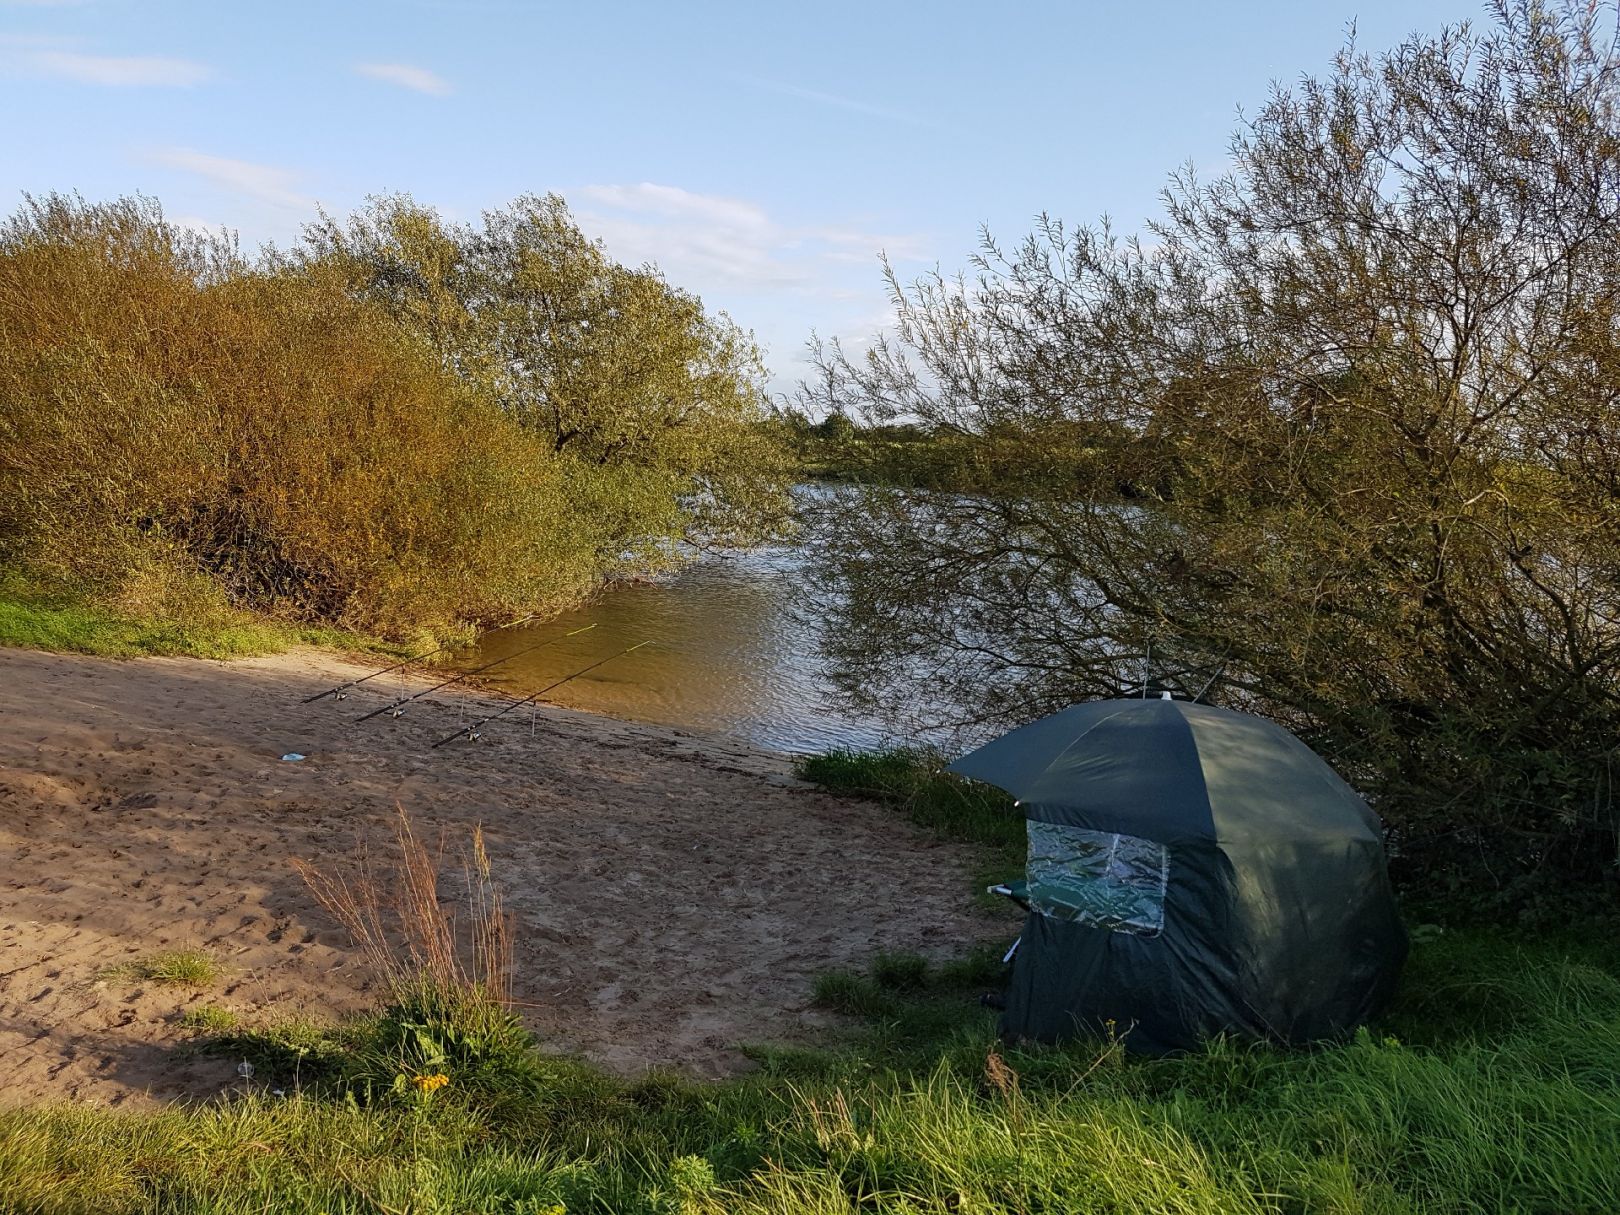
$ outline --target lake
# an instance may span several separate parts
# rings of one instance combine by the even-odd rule
[[[805,556],[798,547],[780,546],[702,558],[669,577],[611,587],[596,602],[541,624],[491,633],[460,659],[464,668],[514,655],[483,677],[507,692],[521,697],[640,641],[651,643],[545,694],[544,701],[627,719],[721,733],[781,751],[805,754],[838,746],[861,748],[899,741],[881,722],[840,707],[822,670],[816,626],[793,612],[806,590]],[[521,730],[525,719],[520,709],[491,728]],[[596,627],[523,654],[528,647],[587,625]]]

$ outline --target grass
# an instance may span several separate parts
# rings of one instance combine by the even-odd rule
[[[111,979],[129,979],[167,986],[202,988],[212,985],[221,974],[219,963],[206,951],[193,949],[161,952],[139,960],[115,966],[103,972],[103,977]]]
[[[829,1050],[760,1051],[757,1073],[717,1085],[658,1075],[627,1082],[535,1050],[514,1022],[467,1031],[446,1005],[409,1001],[339,1028],[303,1024],[223,1034],[205,1048],[256,1064],[255,1093],[221,1105],[139,1114],[65,1107],[0,1114],[0,1188],[7,1210],[33,1212],[515,1212],[820,1214],[834,1212],[1341,1212],[1483,1211],[1610,1212],[1620,1208],[1620,980],[1610,957],[1490,934],[1445,934],[1419,941],[1405,996],[1386,1020],[1341,1047],[1292,1052],[1220,1042],[1181,1058],[1136,1060],[1105,1041],[1032,1051],[1003,1046],[974,998],[996,969],[987,959],[950,969],[890,958],[840,987],[884,996],[870,1019]]]
[[[945,774],[943,757],[924,749],[898,748],[866,752],[837,749],[803,758],[797,765],[797,775],[831,790],[870,797],[902,808],[912,821],[953,838],[995,849],[1024,848],[1024,823],[1010,796],[992,787]]]
[[[299,645],[315,645],[355,652],[405,653],[401,646],[333,628],[280,621],[246,612],[209,610],[174,619],[161,614],[121,611],[97,602],[81,589],[41,580],[16,569],[0,569],[0,645],[117,658],[168,656],[227,659],[278,653]]]
[[[202,1005],[184,1010],[179,1019],[180,1026],[188,1030],[215,1035],[221,1035],[235,1028],[239,1022],[238,1014],[229,1009],[213,1005]]]
[[[873,751],[833,750],[799,759],[795,774],[834,792],[872,798],[900,810],[913,822],[935,833],[975,846],[981,859],[976,872],[976,902],[985,909],[1006,910],[1005,901],[983,894],[983,887],[1022,872],[1025,844],[1024,821],[1010,796],[991,786],[953,776],[944,771],[945,758],[930,750],[918,748],[893,748]]]

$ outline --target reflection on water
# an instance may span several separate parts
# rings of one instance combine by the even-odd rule
[[[630,719],[726,733],[778,750],[805,753],[837,746],[870,747],[894,738],[881,724],[837,707],[821,670],[814,627],[791,610],[805,590],[803,556],[794,548],[768,548],[735,555],[706,557],[667,579],[616,587],[588,606],[539,625],[491,633],[461,661],[467,668],[514,654],[484,676],[519,697],[642,640],[653,643],[547,693],[545,701]],[[587,624],[597,627],[524,654],[519,651]]]

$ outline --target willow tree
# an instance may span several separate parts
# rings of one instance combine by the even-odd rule
[[[623,267],[578,229],[561,198],[526,196],[472,225],[453,225],[403,196],[378,199],[344,226],[327,218],[307,229],[300,259],[346,265],[360,295],[383,302],[394,315],[430,340],[449,370],[547,444],[568,465],[581,512],[599,531],[599,547],[614,563],[642,567],[669,558],[673,540],[722,545],[750,543],[779,526],[785,505],[783,456],[770,436],[761,357],[751,336],[649,267]]]
[[[142,617],[197,623],[241,609],[341,624],[404,638],[568,606],[593,590],[603,560],[592,541],[593,520],[574,509],[571,481],[550,449],[444,369],[435,351],[373,302],[356,296],[341,266],[294,267],[247,260],[229,239],[202,236],[167,221],[152,198],[91,203],[72,195],[29,199],[0,225],[0,577],[19,566],[33,583],[56,584]]]
[[[1526,895],[1543,879],[1594,881],[1616,871],[1613,753],[1620,738],[1620,126],[1620,73],[1611,8],[1501,4],[1487,28],[1456,27],[1371,57],[1350,44],[1322,77],[1279,88],[1233,138],[1231,170],[1214,181],[1172,177],[1161,217],[1136,238],[1049,220],[1012,249],[986,238],[968,275],[892,284],[898,335],[859,358],[821,347],[806,407],[913,419],[993,448],[1001,479],[978,497],[872,488],[834,508],[824,557],[840,625],[826,635],[850,695],[899,712],[910,697],[885,676],[901,661],[921,665],[958,722],[1015,723],[1076,699],[1127,693],[1148,677],[1194,692],[1219,671],[1212,695],[1300,728],[1378,803],[1406,868]]]

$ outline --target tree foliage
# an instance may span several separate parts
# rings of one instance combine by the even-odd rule
[[[657,560],[672,538],[743,544],[769,533],[783,506],[778,482],[762,473],[780,472],[783,459],[765,437],[764,369],[754,341],[723,315],[708,315],[698,298],[669,285],[655,269],[622,267],[577,228],[560,197],[526,196],[484,216],[481,225],[452,225],[403,196],[378,199],[343,226],[327,217],[307,229],[301,261],[345,266],[361,296],[375,300],[435,348],[444,364],[568,463],[576,480],[594,488],[598,511],[625,509],[619,542],[644,561]]]
[[[771,527],[781,486],[755,417],[763,415],[756,363],[747,338],[647,271],[624,271],[576,232],[558,200],[507,214],[479,240],[477,268],[457,278],[462,236],[402,200],[380,203],[354,230],[391,233],[410,256],[364,265],[324,221],[297,250],[246,258],[229,239],[200,236],[168,223],[151,199],[95,204],[56,195],[28,202],[0,231],[0,559],[65,579],[144,613],[238,607],[398,634],[563,607],[618,572],[676,561],[681,539],[726,543]],[[574,310],[566,332],[536,323],[537,304],[562,299]],[[562,415],[574,441],[563,442],[552,420]]]
[[[926,654],[960,721],[1017,722],[1080,698],[1121,694],[1151,676],[1193,692],[1219,669],[1218,697],[1297,727],[1377,802],[1404,868],[1523,896],[1536,882],[1594,881],[1615,871],[1616,827],[1612,771],[1620,725],[1620,113],[1613,9],[1504,2],[1487,29],[1457,27],[1372,57],[1350,44],[1325,76],[1279,88],[1234,138],[1231,171],[1207,183],[1184,170],[1166,188],[1163,215],[1137,239],[1048,219],[1011,250],[986,237],[971,275],[892,285],[899,307],[898,337],[860,359],[823,347],[806,405],[920,423],[1020,451],[1017,469],[977,496],[870,488],[835,511],[824,556],[844,619],[828,636],[851,695],[901,708],[881,676],[898,658]],[[1074,480],[1097,433],[1114,433],[1108,478]]]

